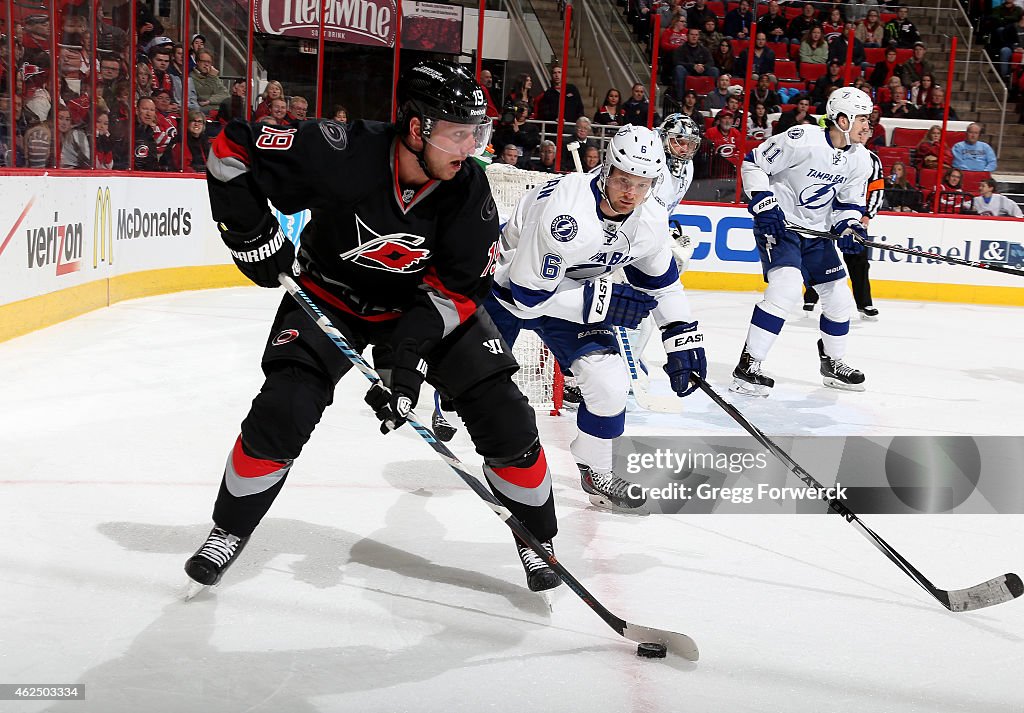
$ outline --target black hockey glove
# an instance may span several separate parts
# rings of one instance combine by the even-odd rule
[[[664,369],[669,376],[672,389],[681,397],[685,397],[698,388],[696,384],[691,382],[691,374],[695,373],[702,378],[706,378],[707,366],[703,335],[698,329],[697,321],[689,323],[683,321],[667,327],[663,331],[663,342],[668,359]]]
[[[404,345],[395,350],[394,363],[391,372],[391,385],[389,389],[379,382],[373,385],[364,398],[381,422],[380,433],[385,434],[398,428],[405,423],[410,412],[417,404],[419,393],[427,372],[426,362],[409,346]]]
[[[832,232],[839,236],[837,240],[837,245],[840,251],[847,254],[857,254],[863,251],[864,247],[859,241],[867,238],[867,232],[862,223],[855,219],[847,219],[838,223],[832,227]]]
[[[635,329],[639,324],[657,305],[657,300],[646,292],[640,291],[625,283],[612,283],[607,277],[602,277],[584,284],[583,322],[587,324],[601,323]]]
[[[295,246],[281,231],[278,222],[271,213],[267,213],[259,225],[252,231],[245,233],[230,230],[223,224],[218,224],[222,239],[227,246],[238,269],[249,279],[259,287],[274,288],[280,285],[278,275],[282,272],[292,275],[298,274],[295,268]]]

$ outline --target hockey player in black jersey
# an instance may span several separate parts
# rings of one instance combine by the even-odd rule
[[[234,121],[215,140],[208,163],[211,210],[237,267],[257,285],[274,288],[280,272],[292,272],[358,352],[372,343],[375,366],[389,388],[372,387],[366,397],[387,432],[403,425],[425,381],[453,403],[484,462],[484,473],[493,492],[549,549],[557,529],[549,470],[538,437],[534,413],[510,377],[518,367],[480,303],[489,292],[498,246],[498,214],[483,170],[469,158],[487,147],[491,126],[482,89],[464,69],[438,62],[421,62],[404,74],[398,87],[399,115],[395,125],[360,120],[350,125],[316,119],[285,128]],[[286,294],[277,312],[261,361],[266,380],[255,398],[228,459],[213,512],[214,529],[184,568],[194,582],[215,585],[240,552],[280,491],[293,464],[334,395],[334,386],[352,365]],[[561,580],[529,547],[516,542],[531,591],[556,587]],[[268,200],[285,214],[311,210],[297,255],[269,210]]]

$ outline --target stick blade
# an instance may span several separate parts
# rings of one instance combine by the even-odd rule
[[[638,405],[643,409],[647,411],[662,413],[672,413],[679,414],[682,410],[682,405],[680,397],[670,396],[654,395],[641,388],[634,388],[633,395]]]
[[[1024,591],[1024,584],[1019,576],[1013,573],[1008,573],[966,589],[942,592],[945,596],[940,600],[950,611],[957,612],[972,611],[1003,603],[1020,597]]]
[[[621,635],[627,639],[639,643],[658,643],[664,645],[667,651],[694,662],[699,659],[699,652],[696,642],[687,635],[675,632],[637,625],[627,622]]]

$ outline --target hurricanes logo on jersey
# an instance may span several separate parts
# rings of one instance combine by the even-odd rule
[[[431,254],[431,250],[418,247],[425,242],[426,238],[406,233],[378,234],[355,215],[358,247],[338,255],[342,259],[351,261],[363,267],[401,273],[416,272],[424,269]]]

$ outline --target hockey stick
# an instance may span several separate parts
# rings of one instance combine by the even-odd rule
[[[743,416],[738,409],[713,390],[709,384],[698,375],[694,374],[690,377],[706,394],[741,426],[774,455],[788,466],[793,474],[808,486],[818,489],[829,508],[854,526],[879,550],[949,611],[958,612],[976,610],[1012,600],[1024,594],[1024,584],[1018,574],[1008,573],[969,588],[956,590],[945,590],[938,588],[837,498],[825,497],[826,489],[767,436]]]
[[[637,625],[623,620],[606,609],[553,555],[549,554],[538,539],[474,476],[467,471],[465,465],[442,443],[437,440],[432,432],[418,421],[411,411],[406,421],[416,432],[492,510],[512,531],[519,540],[528,546],[551,567],[574,593],[588,605],[620,636],[638,643],[659,643],[669,650],[691,661],[698,661],[699,653],[696,643],[687,635],[671,631]],[[278,279],[306,313],[355,367],[373,384],[381,383],[379,375],[351,346],[345,337],[294,280],[282,272]]]
[[[567,144],[567,149],[572,157],[572,158],[576,171],[581,173],[584,172],[578,150],[580,146],[580,144],[577,140]]]
[[[659,396],[650,394],[642,370],[633,354],[631,345],[625,328],[617,325],[614,329],[620,345],[620,350],[626,362],[633,395],[638,405],[645,410],[664,413],[680,413],[682,406],[681,401],[678,397]]]
[[[972,261],[925,251],[863,239],[858,237],[857,242],[865,246],[944,262],[952,264],[1000,272],[1024,277],[1024,270],[983,261]],[[827,231],[821,231],[800,226],[787,222],[786,226],[791,230],[811,236],[833,240],[838,240],[839,236]]]

